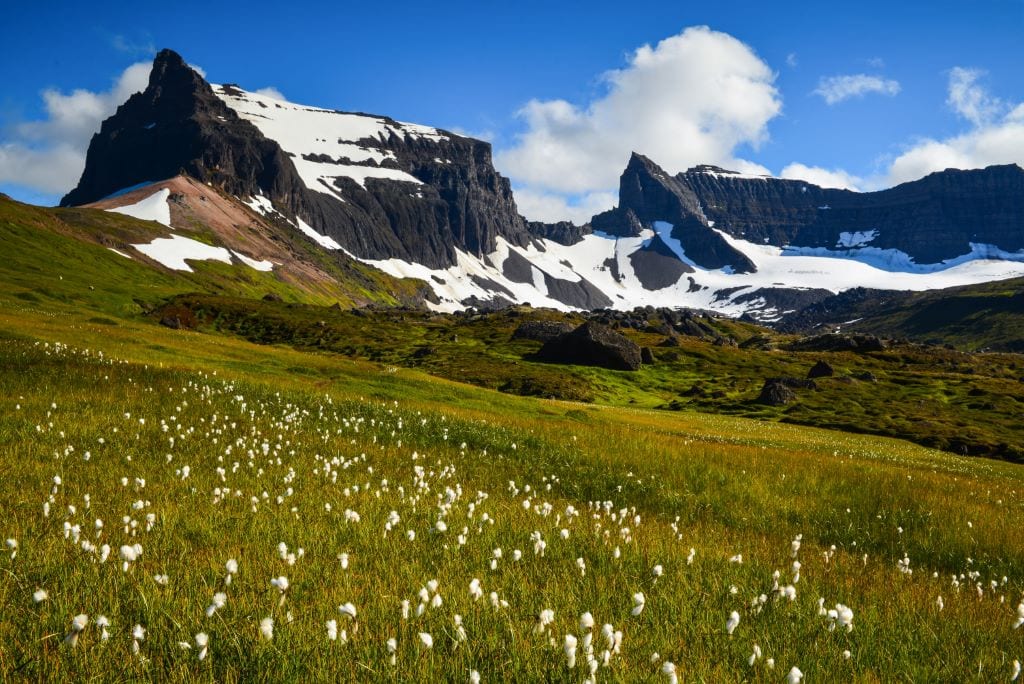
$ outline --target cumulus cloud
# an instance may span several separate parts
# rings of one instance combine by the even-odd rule
[[[999,99],[990,95],[985,88],[977,82],[984,74],[983,70],[955,67],[950,71],[949,79],[947,103],[957,114],[977,126],[986,125],[1006,107]]]
[[[577,224],[585,224],[595,215],[615,205],[617,201],[617,192],[589,192],[577,197],[525,188],[514,188],[516,202],[520,213],[532,220],[554,223],[565,219]]]
[[[854,97],[861,97],[870,93],[877,93],[889,96],[894,96],[900,92],[900,84],[894,80],[885,79],[879,76],[864,74],[855,74],[851,75],[840,75],[820,78],[818,86],[812,93],[821,96],[828,105],[833,105]]]
[[[745,144],[755,148],[767,138],[767,123],[781,111],[781,99],[774,85],[775,74],[747,45],[727,34],[704,27],[692,27],[653,46],[645,45],[632,52],[625,67],[605,73],[602,78],[604,93],[581,106],[562,100],[531,100],[518,112],[526,127],[511,147],[497,152],[497,166],[512,177],[518,187],[525,216],[537,218],[528,211],[542,211],[546,219],[581,217],[581,212],[611,208],[614,202],[617,180],[632,151],[642,152],[673,173],[703,162],[747,172],[768,173],[763,167],[737,157],[736,150]]]
[[[801,163],[791,163],[782,169],[780,177],[787,179],[802,180],[820,187],[846,189],[860,192],[860,187],[864,180],[841,169],[828,169],[817,166],[808,166]]]
[[[888,172],[888,183],[893,184],[916,179],[933,172],[951,168],[978,168],[995,164],[1013,164],[1024,165],[1024,103],[1008,103],[992,95],[978,81],[983,74],[980,70],[957,67],[950,71],[947,104],[960,116],[972,125],[969,129],[955,136],[940,140],[925,138],[918,140],[891,162]]]
[[[268,86],[254,91],[256,94],[278,100],[286,101],[286,97],[276,87]]]
[[[132,94],[145,89],[151,68],[149,61],[131,65],[116,78],[109,90],[98,93],[78,88],[67,94],[55,89],[46,89],[42,94],[46,117],[42,120],[17,123],[4,133],[4,138],[0,143],[0,182],[13,184],[51,195],[61,194],[69,190],[77,183],[85,164],[85,155],[91,135],[98,130],[101,122],[108,117]]]

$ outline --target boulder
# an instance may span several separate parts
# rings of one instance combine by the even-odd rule
[[[512,339],[524,339],[533,340],[541,342],[547,342],[567,333],[573,331],[573,326],[569,322],[559,321],[533,320],[535,321],[525,321],[520,324],[512,334]]]
[[[766,380],[757,401],[762,404],[774,406],[786,405],[796,400],[796,395],[780,378],[776,378]]]
[[[834,375],[835,372],[833,367],[826,362],[820,360],[808,371],[807,378],[813,378],[830,377]]]
[[[604,326],[594,322],[587,322],[572,331],[546,342],[538,352],[536,358],[543,362],[595,366],[617,370],[638,370],[642,364],[641,348],[624,336]]]

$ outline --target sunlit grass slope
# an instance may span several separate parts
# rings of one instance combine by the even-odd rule
[[[1024,648],[1024,631],[1014,629],[1022,592],[1021,469],[1010,464],[957,458],[896,441],[731,418],[595,407],[506,396],[398,370],[186,333],[187,343],[159,329],[82,325],[66,332],[74,347],[28,340],[62,334],[47,320],[22,319],[20,335],[5,337],[0,358],[1,537],[13,540],[0,558],[0,670],[9,678],[208,680],[272,679],[438,681],[556,680],[667,681],[666,662],[682,681],[785,681],[794,666],[811,680],[1006,681]]]

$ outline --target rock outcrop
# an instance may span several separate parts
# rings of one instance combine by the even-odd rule
[[[572,331],[547,342],[537,353],[537,360],[552,363],[597,366],[617,370],[636,371],[642,366],[641,348],[623,335],[595,322],[587,322]]]

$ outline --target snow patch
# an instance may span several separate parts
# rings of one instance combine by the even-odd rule
[[[255,270],[265,272],[270,272],[275,264],[268,260],[256,260],[237,251],[231,250],[231,253],[242,262]]]
[[[298,225],[299,230],[325,248],[333,250],[341,250],[342,248],[340,244],[330,237],[319,233],[301,219],[297,217]]]
[[[167,200],[170,194],[170,189],[164,188],[133,204],[106,210],[108,211],[118,213],[149,221],[155,221],[170,228],[170,210]]]
[[[338,195],[332,189],[336,178],[349,177],[364,188],[368,179],[374,178],[421,184],[419,180],[404,171],[380,166],[381,162],[396,159],[392,152],[383,148],[383,143],[393,135],[403,139],[447,140],[448,136],[435,128],[385,119],[368,115],[347,113],[296,104],[251,92],[227,90],[222,86],[213,85],[214,93],[242,118],[251,122],[267,137],[277,142],[285,152],[290,154],[297,170],[307,188],[327,194]]]
[[[131,245],[136,249],[155,261],[173,270],[192,272],[192,268],[187,264],[185,260],[193,260],[197,261],[210,260],[231,264],[231,252],[223,247],[216,247],[173,233],[170,238],[156,238],[152,242]]]
[[[836,244],[836,248],[847,248],[862,247],[873,241],[879,234],[877,230],[869,230],[865,231],[841,232]]]

